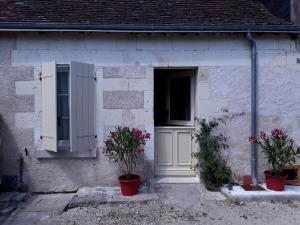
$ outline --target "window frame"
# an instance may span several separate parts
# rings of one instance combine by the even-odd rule
[[[97,134],[95,126],[95,112],[96,82],[95,65],[90,63],[72,61],[68,64],[57,64],[56,61],[50,61],[42,64],[40,76],[41,85],[42,117],[42,124],[40,138],[42,146],[34,152],[37,159],[58,158],[96,158],[98,154],[97,138]],[[84,129],[84,131],[79,138],[77,132],[72,133],[71,126],[72,120],[70,120],[70,149],[67,151],[60,151],[58,144],[58,98],[58,81],[57,76],[60,67],[69,67],[69,83],[68,87],[69,95],[69,116],[75,118],[82,112],[76,108],[77,103],[82,105],[83,97],[83,93],[88,93],[89,101],[88,107],[83,108],[88,112],[89,117],[84,117],[86,122],[88,120],[88,130]],[[83,79],[87,86],[82,85],[78,86],[79,79]],[[76,93],[77,99],[72,98],[72,92]],[[75,120],[75,127],[79,120]],[[72,149],[72,142],[75,147]]]

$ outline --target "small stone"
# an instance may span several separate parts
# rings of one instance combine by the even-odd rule
[[[202,211],[202,216],[207,217],[209,215],[207,213],[203,212]]]
[[[247,219],[248,218],[247,215],[245,215],[245,214],[241,216],[242,218]]]

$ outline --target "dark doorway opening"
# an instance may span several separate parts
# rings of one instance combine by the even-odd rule
[[[193,124],[194,116],[194,98],[195,82],[194,82],[196,71],[193,69],[156,69],[154,72],[154,120],[155,126],[188,126]]]

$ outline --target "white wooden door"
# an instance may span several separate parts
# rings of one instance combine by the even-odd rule
[[[194,165],[195,161],[192,156],[192,152],[196,152],[196,145],[192,137],[193,127],[167,126],[169,127],[156,127],[155,130],[155,175],[178,176],[195,176],[195,172],[192,166]]]

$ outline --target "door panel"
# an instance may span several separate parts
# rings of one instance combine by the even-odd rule
[[[177,165],[180,166],[180,165],[185,166],[191,166],[191,156],[192,152],[191,143],[191,135],[189,131],[178,131],[177,134]]]
[[[194,176],[195,172],[192,168],[193,164],[195,163],[192,157],[192,152],[196,151],[196,146],[192,138],[193,127],[156,127],[155,130],[155,175],[163,175],[186,176]]]
[[[172,150],[173,146],[172,139],[172,133],[167,131],[162,131],[158,133],[157,138],[157,148],[159,149],[163,149],[163,151],[158,151],[157,165],[160,166],[172,166],[173,162],[173,157]]]

